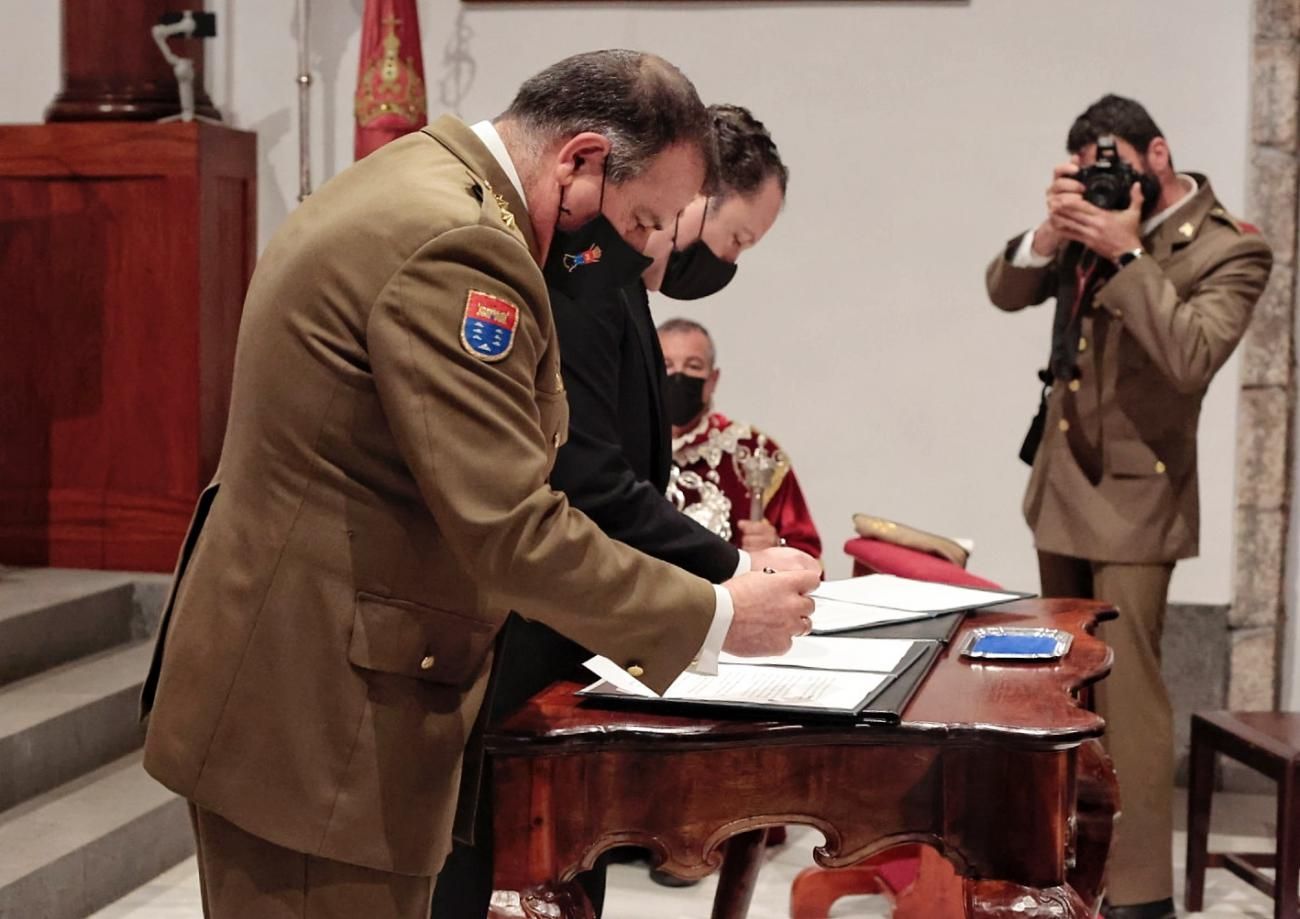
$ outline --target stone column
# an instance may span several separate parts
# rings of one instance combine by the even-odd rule
[[[1286,615],[1284,586],[1292,470],[1291,444],[1295,406],[1295,339],[1297,240],[1297,177],[1300,167],[1297,123],[1300,112],[1300,0],[1255,0],[1249,218],[1257,222],[1275,253],[1273,274],[1242,345],[1236,461],[1236,530],[1233,602],[1229,614],[1228,708],[1237,709],[1272,709],[1278,706],[1281,680],[1279,668]]]

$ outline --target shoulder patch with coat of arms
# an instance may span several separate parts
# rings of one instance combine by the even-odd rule
[[[481,360],[492,362],[504,359],[511,352],[519,316],[519,308],[506,300],[478,290],[469,289],[462,321],[460,340],[466,351]]]

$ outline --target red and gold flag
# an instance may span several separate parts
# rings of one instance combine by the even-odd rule
[[[360,159],[389,141],[424,126],[427,120],[427,102],[416,0],[366,0],[363,22],[358,82],[355,98],[355,158]]]

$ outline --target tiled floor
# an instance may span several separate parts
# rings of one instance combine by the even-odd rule
[[[711,878],[692,888],[670,890],[650,883],[644,865],[612,865],[609,872],[609,890],[605,913],[611,919],[700,919],[709,915],[715,881]],[[195,862],[191,859],[94,915],[91,919],[196,919],[200,913]],[[790,884],[799,871],[812,864],[811,849],[822,841],[818,831],[806,828],[792,828],[786,845],[769,851],[769,862],[761,872],[750,913],[751,919],[782,919],[787,916]],[[1271,797],[1247,795],[1216,795],[1212,849],[1271,849],[1274,829],[1274,803]],[[1221,870],[1212,870],[1208,876],[1205,911],[1199,914],[1207,919],[1272,919],[1272,901]],[[888,917],[888,908],[880,897],[847,897],[836,904],[832,917]],[[1180,831],[1175,839],[1176,885],[1181,903],[1182,871],[1185,837]]]

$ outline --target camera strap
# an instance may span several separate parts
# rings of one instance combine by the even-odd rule
[[[1047,399],[1051,389],[1052,377],[1050,371],[1046,369],[1042,369],[1037,372],[1038,377],[1042,384],[1038,409],[1026,433],[1018,454],[1019,458],[1028,465],[1032,466],[1044,431],[1047,413]]]
[[[1072,243],[1063,256],[1062,270],[1073,277],[1073,284],[1062,284],[1057,300],[1048,365],[1054,379],[1068,381],[1077,378],[1077,360],[1082,317],[1102,283],[1114,270],[1108,270],[1110,263],[1077,243]]]
[[[1029,427],[1018,455],[1026,464],[1032,465],[1043,434],[1047,412],[1047,400],[1054,380],[1070,381],[1078,377],[1077,359],[1081,330],[1081,317],[1103,281],[1110,276],[1109,263],[1078,243],[1071,243],[1062,255],[1060,269],[1067,278],[1073,275],[1073,284],[1062,284],[1058,294],[1047,367],[1036,372],[1042,385],[1038,410]]]

